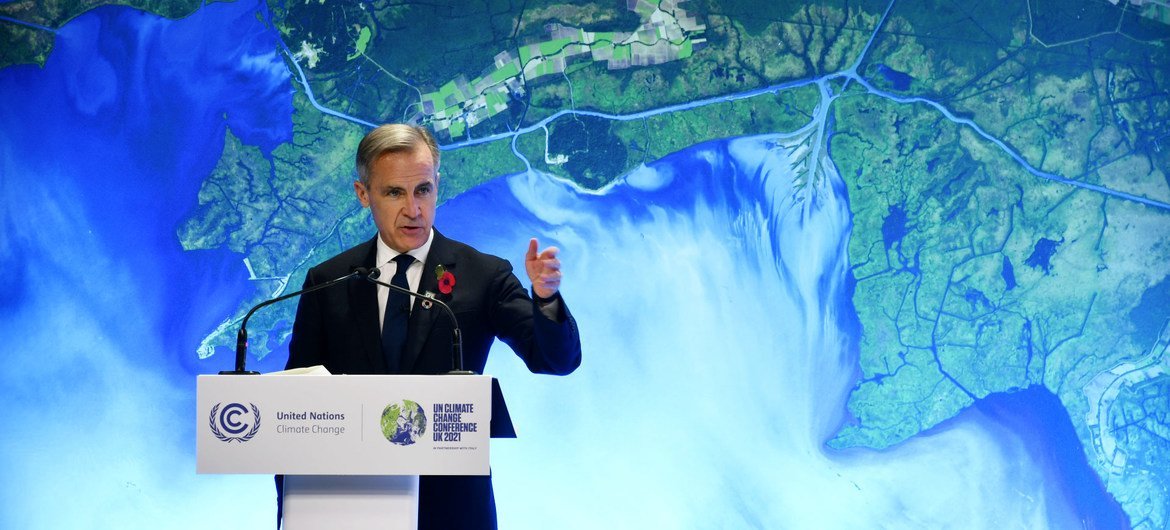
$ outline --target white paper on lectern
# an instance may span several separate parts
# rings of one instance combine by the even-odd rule
[[[229,375],[198,376],[196,427],[197,473],[332,475],[488,475],[491,408],[491,377],[487,376],[386,376],[348,375],[281,377],[264,377]]]
[[[331,373],[324,365],[315,365],[313,366],[300,368],[296,368],[262,374],[263,375],[331,375]]]

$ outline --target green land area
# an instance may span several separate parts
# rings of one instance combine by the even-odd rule
[[[834,102],[833,157],[848,185],[854,225],[849,250],[856,286],[853,302],[861,322],[860,377],[849,398],[852,418],[829,443],[830,447],[889,447],[952,418],[979,397],[1039,385],[1046,387],[1064,403],[1090,464],[1134,521],[1158,529],[1170,522],[1170,508],[1165,501],[1168,423],[1154,412],[1170,376],[1154,369],[1124,383],[1121,374],[1138,372],[1129,366],[1157,365],[1165,355],[1170,282],[1169,152],[1164,146],[1170,126],[1170,97],[1164,90],[1170,74],[1170,31],[1143,18],[1095,25],[1068,24],[1082,8],[1098,10],[1105,3],[1072,2],[1039,17],[1024,4],[931,10],[915,4],[897,4],[857,72],[883,92],[877,95],[854,86]],[[1161,202],[1161,208],[1076,186],[1077,181]]]
[[[359,126],[312,111],[302,94],[295,97],[294,127],[297,132],[292,142],[280,145],[267,158],[257,147],[244,145],[228,130],[221,160],[199,190],[197,208],[177,232],[184,250],[226,248],[244,255],[257,289],[232,317],[204,339],[198,355],[205,357],[213,354],[216,347],[229,348],[234,331],[247,308],[280,293],[297,287],[310,267],[369,235],[372,225],[352,194],[353,171],[352,148],[366,132]],[[279,304],[273,311],[258,313],[250,323],[254,338],[249,349],[261,357],[288,338],[296,303]]]
[[[775,93],[767,93],[741,100],[713,103],[688,110],[663,113],[626,121],[579,115],[562,116],[548,123],[546,127],[521,135],[518,140],[518,149],[535,169],[570,180],[587,189],[597,189],[639,165],[649,163],[687,147],[710,140],[739,136],[791,131],[808,124],[814,107],[821,101],[814,85],[805,85]]]
[[[1109,405],[1135,421],[1112,427],[1117,438],[1143,440],[1124,449],[1126,458],[1120,466],[1109,455],[1095,454],[1093,441],[1103,435],[1084,421],[1095,402],[1086,388],[1107,369],[1148,358],[1158,338],[1158,327],[1139,328],[1134,316],[1146,290],[1166,280],[1170,246],[1170,216],[1165,211],[1034,177],[996,147],[965,129],[943,121],[927,105],[901,105],[867,94],[850,94],[837,99],[834,112],[843,118],[831,148],[850,190],[854,228],[849,247],[856,284],[854,303],[863,329],[860,346],[861,377],[850,396],[849,408],[855,418],[828,443],[832,447],[889,447],[955,416],[979,397],[1042,384],[1062,400],[1093,465],[1128,511],[1166,522],[1167,511],[1154,487],[1167,481],[1165,445],[1152,444],[1168,425],[1143,412],[1155,388],[1164,388],[1169,380],[1164,374],[1134,386],[1147,389],[1139,395],[1121,395]],[[1166,309],[1155,310],[1165,323]]]

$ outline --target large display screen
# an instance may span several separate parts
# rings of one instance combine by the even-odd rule
[[[1170,528],[1170,10],[1164,2],[1131,0],[895,1],[579,1],[385,2],[298,1],[178,2],[0,2],[0,332],[4,351],[0,382],[0,528],[258,528],[273,525],[275,504],[271,477],[195,475],[195,376],[232,368],[236,329],[249,306],[299,288],[308,268],[375,235],[353,192],[355,146],[371,126],[404,121],[431,127],[442,147],[438,230],[521,266],[529,237],[562,249],[564,299],[580,323],[584,364],[566,378],[530,374],[506,346],[497,343],[486,370],[501,379],[520,438],[493,442],[492,463],[501,528]],[[250,368],[274,372],[285,365],[296,301],[265,308],[250,321]]]

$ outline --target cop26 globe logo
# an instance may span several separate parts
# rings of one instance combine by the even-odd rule
[[[391,404],[385,407],[381,419],[381,430],[386,439],[392,443],[404,446],[414,444],[426,432],[427,422],[424,410],[418,403],[410,400],[403,400],[402,402]]]
[[[229,443],[233,441],[246,442],[256,435],[259,429],[261,421],[260,410],[250,402],[251,422],[248,417],[249,409],[240,403],[230,403],[225,406],[220,402],[212,408],[209,417],[209,423],[211,431],[218,439]]]

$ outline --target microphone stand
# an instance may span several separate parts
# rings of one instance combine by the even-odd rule
[[[450,307],[445,303],[432,296],[417,293],[377,279],[382,272],[376,268],[367,270],[362,268],[357,271],[364,274],[363,278],[375,284],[389,288],[393,291],[428,301],[443,308],[453,324],[453,335],[452,370],[445,375],[478,375],[474,372],[464,369],[461,331],[454,313]]]
[[[366,273],[364,269],[359,268],[346,275],[327,282],[278,297],[261,303],[253,307],[244,317],[237,335],[235,370],[218,372],[222,375],[258,375],[258,372],[245,370],[247,348],[247,336],[246,325],[250,317],[260,308],[300,295],[323,289],[348,280],[356,276]]]

